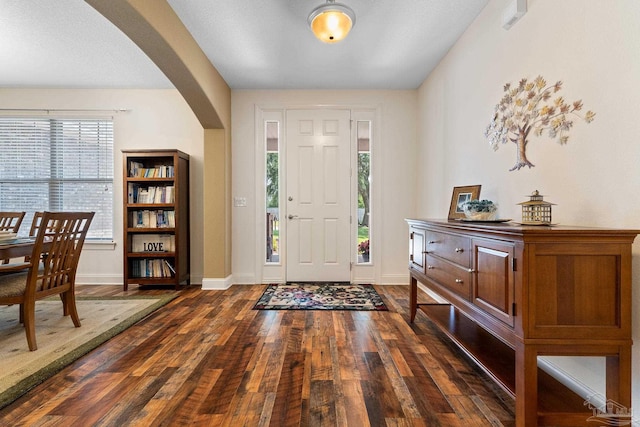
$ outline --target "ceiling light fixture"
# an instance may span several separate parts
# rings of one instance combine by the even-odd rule
[[[315,36],[320,40],[326,43],[335,43],[344,39],[355,24],[355,14],[353,10],[347,6],[339,3],[335,3],[335,0],[327,0],[326,4],[316,7],[310,14],[308,18],[308,23]]]

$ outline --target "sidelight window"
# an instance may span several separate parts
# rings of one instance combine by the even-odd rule
[[[358,223],[357,230],[357,238],[358,264],[363,264],[370,263],[371,249],[371,181],[371,121],[363,120],[356,121],[357,157],[357,219]]]
[[[278,263],[280,260],[280,208],[279,204],[280,176],[280,156],[279,152],[280,144],[280,129],[279,122],[275,121],[267,121],[265,124],[265,140],[266,151],[265,184],[266,192],[265,196],[266,204],[266,263]]]

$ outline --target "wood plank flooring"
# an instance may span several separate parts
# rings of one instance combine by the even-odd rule
[[[375,286],[391,311],[385,312],[319,311],[259,311],[251,309],[266,287],[256,286],[233,286],[227,291],[202,291],[198,286],[183,289],[178,298],[66,368],[0,412],[0,425],[77,426],[174,426],[185,425],[220,426],[514,426],[514,402],[500,390],[433,327],[424,314],[419,312],[414,325],[408,324],[408,286]],[[116,286],[79,286],[78,295],[134,295],[138,293],[176,292],[169,290],[139,290],[134,286],[126,293]]]

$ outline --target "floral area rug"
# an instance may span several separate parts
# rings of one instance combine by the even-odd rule
[[[253,308],[257,310],[348,310],[371,311],[384,311],[388,310],[382,299],[372,286],[368,284],[330,283],[289,283],[285,284],[270,284]]]

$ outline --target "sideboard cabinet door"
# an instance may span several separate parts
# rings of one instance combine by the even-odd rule
[[[512,245],[490,240],[473,239],[473,265],[474,277],[472,289],[472,299],[474,304],[511,327],[514,325],[514,265],[514,246]]]
[[[409,266],[413,269],[424,274],[425,272],[426,261],[425,252],[425,235],[426,231],[423,229],[415,227],[410,227],[410,259]]]
[[[528,246],[528,264],[529,270],[527,296],[531,310],[527,334],[529,338],[582,339],[626,339],[631,335],[630,326],[631,299],[629,295],[631,264],[630,246],[600,241],[595,242],[543,243]]]

